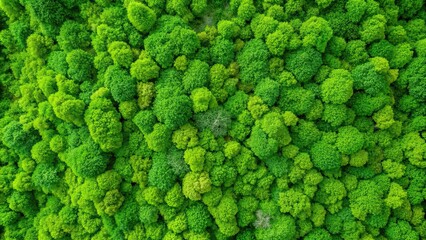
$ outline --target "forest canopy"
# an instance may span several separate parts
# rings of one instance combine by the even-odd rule
[[[0,240],[66,239],[93,240],[149,239],[154,240],[287,240],[296,239],[319,240],[414,240],[426,238],[426,0],[91,0],[0,0]]]

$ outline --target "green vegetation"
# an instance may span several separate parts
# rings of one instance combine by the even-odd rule
[[[66,239],[99,240],[149,239],[154,240],[289,240],[296,239],[319,240],[417,240],[426,239],[426,0],[91,0],[0,0],[0,240]]]

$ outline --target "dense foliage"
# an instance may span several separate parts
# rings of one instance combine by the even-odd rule
[[[426,0],[97,0],[0,0],[0,239],[78,239],[227,240],[281,240],[302,239],[315,240],[426,239]]]

